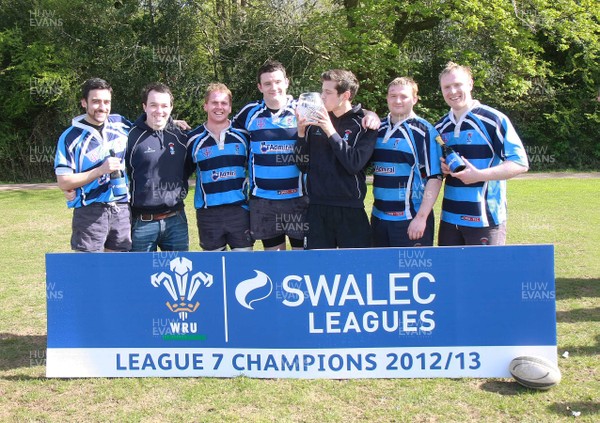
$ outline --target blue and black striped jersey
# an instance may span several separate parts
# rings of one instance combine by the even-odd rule
[[[246,135],[241,132],[230,127],[218,136],[210,132],[205,126],[201,125],[189,134],[188,149],[188,154],[196,165],[196,187],[194,201],[195,208],[205,208],[217,206],[238,204],[246,206],[247,201],[247,177],[246,172],[248,149],[248,143]]]
[[[303,193],[303,178],[295,163],[294,145],[297,137],[297,123],[295,115],[296,101],[289,97],[288,102],[285,107],[275,112],[268,109],[264,101],[251,103],[245,106],[233,119],[233,127],[247,134],[250,140],[249,162],[250,192],[253,196],[266,199],[280,200],[301,197]]]
[[[457,121],[451,111],[440,120],[435,126],[441,135],[444,142],[479,169],[491,168],[509,160],[526,167],[528,166],[528,159],[522,143],[509,119],[502,113],[490,107],[475,102],[474,106]],[[473,227],[485,227],[502,224],[507,217],[506,192],[506,180],[497,180],[465,185],[458,179],[448,175],[445,185],[441,219],[448,223]]]
[[[382,220],[400,221],[413,219],[416,215],[422,202],[426,183],[428,179],[434,177],[441,178],[441,169],[440,165],[441,147],[434,141],[438,133],[430,123],[414,114],[404,120],[392,125],[390,115],[382,121],[372,159],[374,170],[373,188],[374,202],[372,214]]]
[[[127,144],[128,133],[132,123],[120,115],[110,114],[107,119],[100,134],[94,127],[84,123],[85,114],[72,119],[72,126],[63,132],[58,141],[54,166],[56,175],[66,175],[85,172],[100,166],[109,155],[110,149],[114,150],[116,156],[124,161]],[[71,201],[67,202],[68,207],[75,208],[86,206],[93,203],[126,202],[129,198],[129,194],[117,198],[113,194],[109,184],[110,176],[106,174],[96,180],[76,189],[76,197]]]

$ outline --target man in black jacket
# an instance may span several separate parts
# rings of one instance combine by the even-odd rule
[[[307,174],[307,189],[310,203],[307,215],[308,233],[305,240],[305,249],[342,248],[363,248],[370,247],[370,228],[368,218],[364,208],[364,200],[366,193],[366,176],[364,170],[373,152],[377,136],[377,131],[363,128],[361,123],[364,113],[362,107],[351,103],[357,92],[359,85],[358,80],[351,71],[335,69],[325,72],[321,75],[322,85],[322,97],[325,108],[310,123],[302,116],[298,116],[298,138],[295,147],[298,167]]]
[[[187,251],[189,247],[188,225],[184,209],[184,200],[188,191],[188,179],[194,169],[186,159],[187,136],[175,125],[171,116],[173,105],[173,95],[166,85],[159,83],[147,85],[143,92],[142,97],[144,112],[137,120],[129,133],[126,160],[127,171],[130,179],[132,226],[132,251],[157,251],[157,247],[164,251]]]

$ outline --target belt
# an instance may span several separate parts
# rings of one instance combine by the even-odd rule
[[[167,212],[155,214],[140,214],[139,216],[140,220],[145,222],[156,221],[162,220],[176,215],[180,212],[178,211],[169,211]]]

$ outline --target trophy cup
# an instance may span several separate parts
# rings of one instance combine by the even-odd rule
[[[318,112],[324,108],[324,105],[320,93],[314,92],[309,92],[300,94],[297,107],[298,115],[307,119],[307,123],[312,124],[316,123],[318,119]]]

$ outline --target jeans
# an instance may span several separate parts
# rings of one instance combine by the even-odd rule
[[[132,226],[132,252],[154,252],[159,248],[163,251],[189,251],[189,239],[187,218],[183,209],[174,216],[165,219],[154,221],[142,221],[139,217],[135,220]]]

